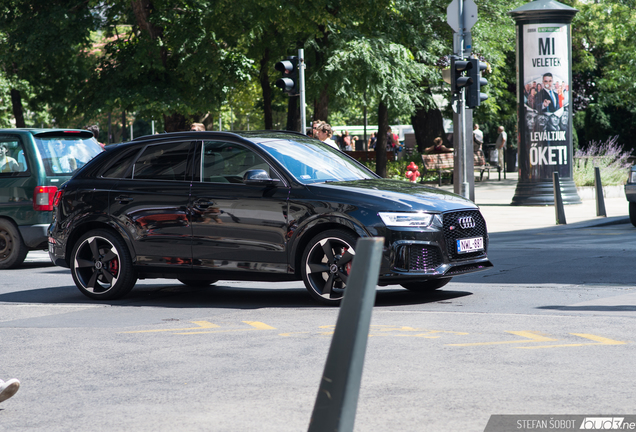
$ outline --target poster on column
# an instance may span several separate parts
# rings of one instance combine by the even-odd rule
[[[571,172],[569,165],[570,158],[568,154],[571,148],[570,142],[569,119],[571,93],[569,79],[569,41],[567,24],[555,24],[544,23],[523,25],[523,56],[524,113],[523,136],[528,152],[526,161],[529,177],[538,180],[551,180],[553,172],[557,171],[561,177],[569,177]]]

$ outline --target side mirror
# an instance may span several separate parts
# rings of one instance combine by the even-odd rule
[[[280,181],[277,179],[271,179],[267,173],[267,172],[261,169],[253,169],[246,172],[243,177],[243,182],[248,185],[264,185],[275,186]]]

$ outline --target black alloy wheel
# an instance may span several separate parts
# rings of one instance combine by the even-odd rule
[[[4,219],[0,219],[0,269],[5,269],[14,268],[22,264],[28,252],[28,250],[23,241],[18,229],[11,221]]]
[[[90,298],[105,300],[116,299],[124,296],[133,288],[137,279],[136,273],[133,268],[130,254],[123,242],[116,234],[110,231],[101,229],[88,232],[78,240],[74,247],[71,257],[71,270],[74,282],[81,292]]]
[[[357,240],[355,236],[343,230],[329,230],[317,235],[310,241],[303,254],[301,265],[301,271],[304,284],[312,297],[323,304],[332,305],[338,305],[343,297],[355,252],[354,248]]]
[[[452,278],[448,277],[449,278],[444,278],[428,280],[424,281],[412,282],[402,283],[401,286],[411,291],[416,292],[425,292],[435,290],[440,288],[446,285],[450,282]]]

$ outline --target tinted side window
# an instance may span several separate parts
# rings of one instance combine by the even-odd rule
[[[139,153],[139,149],[131,149],[125,153],[109,167],[106,169],[102,175],[102,177],[109,178],[122,178],[126,176],[127,173],[130,178],[130,167],[133,162]]]
[[[8,176],[19,175],[19,173],[24,173],[28,171],[24,148],[18,136],[0,136],[0,176]]]
[[[207,141],[203,143],[202,158],[202,173],[201,178],[203,182],[228,183],[242,183],[243,176],[246,171],[254,169],[262,169],[272,178],[278,178],[268,164],[257,154],[250,149],[236,144],[212,141]]]
[[[148,146],[135,163],[132,176],[135,179],[170,180],[185,180],[187,169],[189,152],[191,147],[191,142],[180,142],[176,143],[168,143]]]

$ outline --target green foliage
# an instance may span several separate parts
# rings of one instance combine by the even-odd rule
[[[623,146],[617,143],[617,136],[608,139],[604,142],[591,142],[586,149],[577,151],[574,158],[573,177],[574,181],[577,186],[595,186],[595,167],[599,167],[601,175],[601,183],[605,186],[625,185],[628,175],[628,170],[631,165],[628,161],[630,154],[628,151],[623,151]]]

